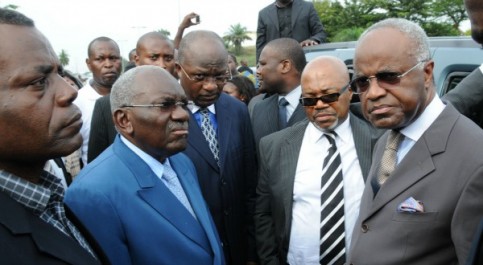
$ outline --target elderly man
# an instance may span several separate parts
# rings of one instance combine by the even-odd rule
[[[302,92],[300,101],[308,119],[293,126],[263,138],[260,143],[260,171],[255,216],[257,247],[261,264],[342,264],[345,260],[346,252],[350,243],[350,238],[359,210],[360,201],[371,162],[372,148],[381,132],[374,129],[370,124],[350,114],[349,110],[352,93],[349,88],[349,74],[346,65],[338,58],[325,56],[316,58],[308,64],[302,74]],[[325,176],[332,175],[331,166],[339,168],[334,181],[329,181]],[[331,154],[338,154],[334,163],[324,164],[325,160],[330,161]],[[334,193],[333,200],[328,199]]]
[[[190,104],[190,124],[188,142],[188,146],[185,152],[195,165],[203,195],[210,209],[223,244],[225,256],[228,264],[243,264],[256,259],[253,230],[253,213],[256,179],[256,163],[254,143],[248,112],[244,103],[222,92],[223,86],[230,77],[228,67],[228,53],[225,48],[223,41],[216,33],[209,31],[191,31],[181,41],[179,52],[179,60],[176,66],[180,82],[192,104]]]
[[[114,123],[120,134],[112,145],[95,160],[84,168],[66,194],[65,202],[85,224],[106,252],[112,264],[198,264],[215,265],[224,264],[222,248],[207,206],[202,196],[194,167],[190,160],[182,152],[187,144],[189,114],[187,107],[188,102],[185,94],[177,81],[164,69],[154,66],[139,66],[125,73],[114,85],[111,94],[111,106]]]
[[[144,65],[153,65],[158,66],[166,70],[175,77],[175,64],[174,55],[175,51],[172,41],[162,34],[158,32],[149,32],[140,37],[137,43],[136,50],[135,61],[137,66]],[[88,162],[92,161],[110,145],[112,144],[117,133],[112,120],[109,95],[107,95],[96,100],[92,116],[88,148]]]
[[[375,24],[364,32],[358,42],[355,54],[355,77],[351,85],[354,92],[359,93],[364,115],[376,127],[390,130],[380,138],[374,149],[373,161],[361,202],[361,208],[352,239],[348,262],[355,264],[464,264],[468,255],[472,236],[479,221],[483,216],[483,159],[481,155],[483,148],[483,133],[479,127],[458,112],[451,104],[445,105],[436,94],[432,75],[434,63],[430,58],[428,39],[424,31],[416,24],[403,19],[388,19]]]
[[[44,166],[49,159],[66,155],[80,147],[82,138],[79,132],[82,124],[80,111],[72,102],[77,96],[76,90],[63,80],[62,74],[63,69],[49,41],[36,29],[32,20],[17,12],[0,8],[0,36],[7,36],[0,43],[0,138],[0,264],[108,264],[102,253],[93,249],[97,244],[93,242],[77,219],[69,213],[62,203],[64,190],[60,179],[43,170]]]

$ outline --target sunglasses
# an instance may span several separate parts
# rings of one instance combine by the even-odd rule
[[[365,92],[369,89],[371,80],[375,78],[379,86],[385,88],[390,88],[395,85],[399,83],[401,79],[413,70],[417,68],[421,64],[428,60],[424,60],[419,62],[404,73],[392,72],[379,72],[372,76],[361,76],[354,79],[352,81],[350,84],[352,91],[356,94],[360,94]]]
[[[299,100],[301,105],[306,107],[315,106],[319,100],[327,104],[332,103],[338,101],[340,95],[344,93],[350,85],[350,83],[348,83],[348,84],[341,88],[339,92],[337,93],[333,93],[325,95],[318,97],[301,97]]]

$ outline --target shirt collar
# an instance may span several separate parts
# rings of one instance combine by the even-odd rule
[[[278,100],[282,99],[280,98],[285,98],[294,109],[298,106],[299,101],[301,94],[301,87],[300,85],[298,86],[285,96],[278,96]]]
[[[337,138],[341,140],[344,144],[350,141],[350,137],[352,137],[352,132],[350,126],[350,115],[348,115],[347,119],[336,127],[333,131],[337,134]],[[309,139],[312,139],[312,143],[316,143],[322,139],[324,138],[324,131],[315,126],[312,122],[309,122],[309,126],[308,126],[307,130],[309,130],[308,135]]]
[[[408,126],[399,131],[406,137],[416,142],[438,117],[444,109],[445,107],[444,103],[441,100],[438,95],[435,94],[434,98],[419,117]]]
[[[193,114],[199,111],[202,108],[199,106],[195,105],[193,101],[189,101],[188,106],[188,107]],[[215,105],[213,104],[207,107],[207,108],[211,113],[216,114],[215,107]]]
[[[120,138],[123,143],[132,151],[137,155],[148,165],[158,178],[162,178],[164,170],[163,164],[150,155],[145,152],[132,143],[120,134]]]

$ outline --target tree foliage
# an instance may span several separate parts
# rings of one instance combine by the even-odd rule
[[[58,54],[59,60],[62,66],[66,66],[68,65],[70,60],[69,57],[68,53],[63,49],[62,49],[59,55]]]
[[[234,47],[234,53],[239,56],[242,51],[242,43],[246,40],[251,40],[251,37],[248,36],[248,32],[246,27],[243,26],[239,23],[238,23],[234,25],[231,25],[228,32],[223,38],[226,42],[231,43]]]
[[[334,0],[314,0],[314,5],[319,15],[327,33],[329,41],[350,40],[356,40],[361,28],[364,29],[377,22],[383,19],[392,17],[403,18],[413,21],[417,23],[426,30],[428,36],[443,36],[460,35],[459,26],[467,17],[464,7],[463,1],[459,0],[346,0],[342,1]]]

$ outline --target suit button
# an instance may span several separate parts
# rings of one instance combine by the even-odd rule
[[[223,186],[227,184],[224,178],[221,178],[221,183]]]
[[[364,233],[368,232],[369,228],[370,227],[366,224],[362,224],[361,229],[363,233]]]

